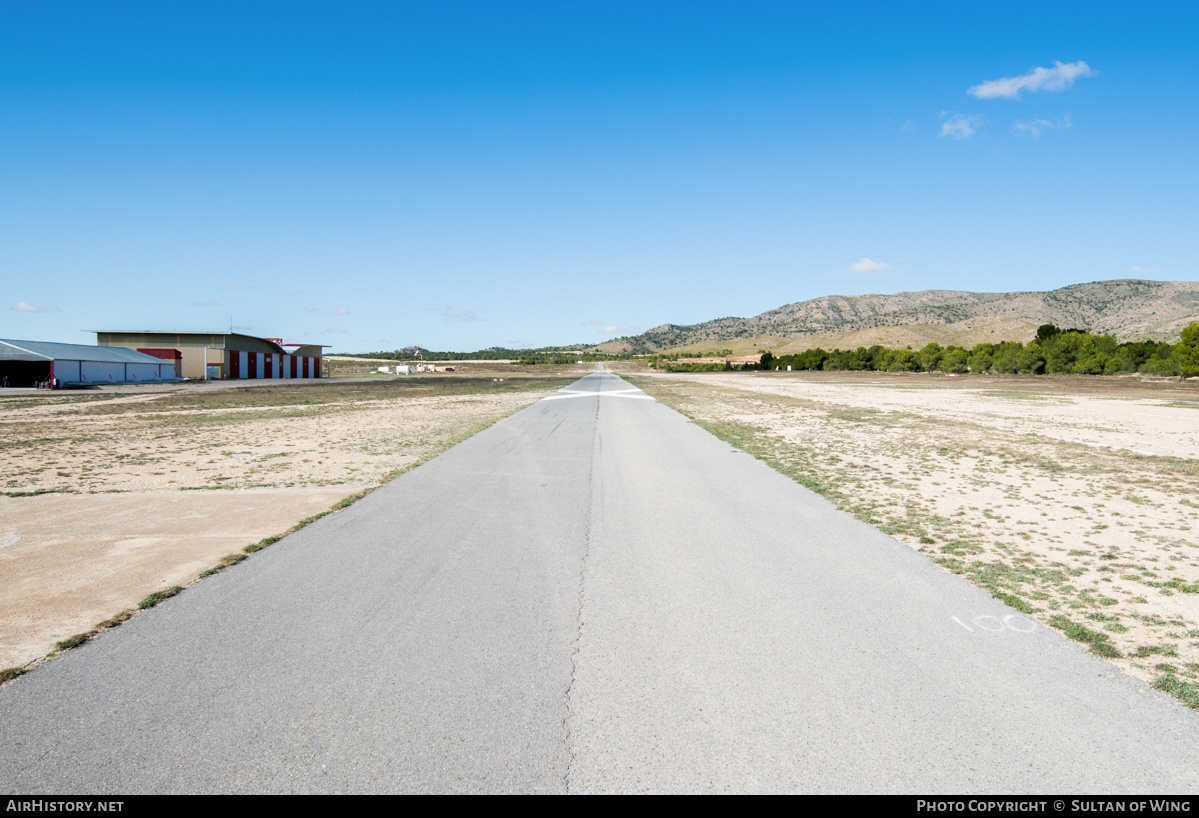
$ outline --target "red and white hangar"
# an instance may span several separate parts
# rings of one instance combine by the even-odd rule
[[[263,338],[231,332],[96,331],[98,347],[126,347],[163,360],[175,361],[180,377],[191,379],[309,379],[325,377],[322,366],[323,349],[326,345],[286,342],[278,338]]]

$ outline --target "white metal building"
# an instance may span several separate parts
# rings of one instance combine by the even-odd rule
[[[178,381],[175,364],[130,349],[35,341],[0,340],[0,384],[12,387],[44,386],[53,388],[124,383],[160,383]]]

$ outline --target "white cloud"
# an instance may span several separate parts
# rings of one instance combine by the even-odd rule
[[[231,289],[238,289],[238,285],[233,283],[223,283],[219,285],[220,289],[230,290]]]
[[[1070,113],[1057,120],[1050,120],[1035,118],[1026,121],[1022,120],[1017,120],[1014,126],[1015,130],[1018,134],[1025,135],[1035,138],[1039,137],[1042,131],[1048,129],[1062,129],[1071,127]]]
[[[1131,272],[1142,274],[1147,274],[1158,273],[1159,270],[1152,268],[1143,268],[1136,266],[1132,266],[1134,267],[1129,268]]]
[[[852,272],[863,275],[877,275],[885,272],[890,269],[890,265],[883,262],[873,260],[866,258],[862,258],[857,262],[850,264],[847,269]]]
[[[48,308],[27,303],[22,301],[23,302],[18,302],[10,309],[14,310],[35,313],[41,313],[49,311]]]
[[[345,333],[349,331],[346,328],[342,327],[331,327],[326,331],[328,332],[341,333]]]
[[[907,119],[898,129],[903,132],[913,132],[917,129],[915,123],[911,119]]]
[[[349,314],[349,310],[343,307],[338,307],[336,308],[332,308],[327,311],[327,314],[340,315],[345,315]]]
[[[982,124],[982,117],[978,115],[968,116],[956,113],[952,118],[943,123],[939,136],[944,137],[948,136],[954,139],[967,139],[975,133],[975,128]]]
[[[1003,98],[1010,99],[1019,99],[1022,91],[1035,91],[1059,92],[1069,89],[1077,77],[1089,77],[1098,74],[1082,60],[1074,63],[1066,64],[1056,60],[1053,68],[1035,67],[1024,75],[985,81],[968,89],[967,93],[981,99]]]
[[[635,326],[620,327],[614,324],[610,324],[600,328],[598,331],[602,334],[614,334],[618,333],[629,334],[636,334],[640,332],[640,328]]]

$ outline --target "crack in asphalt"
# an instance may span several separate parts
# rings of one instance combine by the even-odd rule
[[[596,471],[602,446],[598,429],[599,401],[597,392],[596,408],[593,429],[593,446],[590,467],[583,556],[580,561],[578,587],[578,603],[576,617],[577,625],[575,637],[572,641],[570,659],[571,666],[570,679],[565,693],[567,710],[563,723],[565,746],[568,756],[567,766],[564,775],[564,787],[567,794],[571,793],[571,778],[575,757],[572,741],[571,722],[575,715],[572,705],[572,696],[576,679],[577,661],[583,628],[583,615],[587,560],[590,553],[590,543],[596,505],[594,494],[596,487]]]

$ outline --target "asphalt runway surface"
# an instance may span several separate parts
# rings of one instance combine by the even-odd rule
[[[0,793],[604,792],[1199,793],[1199,715],[848,515],[608,373],[595,373],[488,429],[359,501],[0,688]]]

